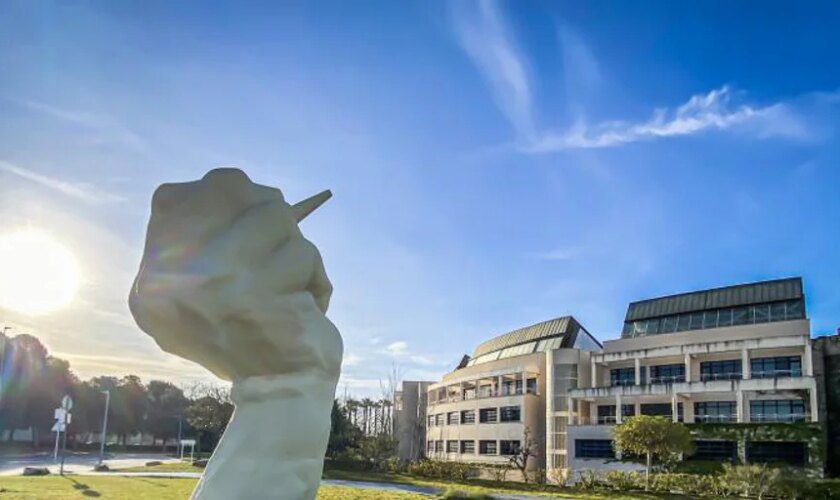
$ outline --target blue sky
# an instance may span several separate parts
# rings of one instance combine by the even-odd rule
[[[0,13],[0,231],[25,226],[43,228],[74,250],[87,278],[72,308],[34,318],[0,310],[0,321],[41,336],[53,352],[68,358],[82,375],[130,372],[185,381],[209,376],[202,369],[164,354],[132,323],[124,299],[139,260],[151,191],[161,182],[194,179],[217,165],[237,165],[259,182],[279,186],[291,201],[330,187],[336,196],[301,227],[320,248],[336,290],[329,314],[344,335],[346,351],[342,388],[375,394],[393,362],[410,378],[433,378],[446,371],[479,342],[503,331],[571,313],[602,341],[618,336],[627,302],[647,297],[767,278],[803,275],[814,334],[828,334],[840,326],[840,153],[840,35],[829,20],[840,17],[838,3],[722,2],[338,2],[298,3],[44,2],[6,1]]]

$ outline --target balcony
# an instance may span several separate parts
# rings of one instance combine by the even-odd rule
[[[728,414],[706,415],[694,415],[694,422],[699,424],[708,423],[733,423],[737,422],[737,414]]]
[[[754,414],[750,414],[750,422],[763,423],[793,423],[806,422],[811,420],[810,413],[805,412],[801,413],[792,413]]]
[[[520,386],[513,387],[509,386],[503,386],[499,388],[483,388],[476,391],[468,391],[462,394],[454,394],[444,398],[439,399],[435,401],[429,401],[428,405],[445,404],[473,400],[500,397],[531,395],[538,395],[537,389],[533,387],[524,388]]]

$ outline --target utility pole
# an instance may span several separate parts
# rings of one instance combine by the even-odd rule
[[[100,391],[106,395],[103,419],[101,435],[100,452],[99,462],[100,466],[103,462],[105,457],[105,445],[107,433],[107,425],[108,415],[110,396],[110,392],[111,391],[107,390]]]

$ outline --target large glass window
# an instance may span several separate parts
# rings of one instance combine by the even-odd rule
[[[460,443],[461,448],[460,449],[462,454],[475,454],[475,441],[471,440],[462,440]]]
[[[786,302],[778,302],[770,305],[770,321],[784,321],[786,318]]]
[[[671,333],[676,331],[677,325],[677,316],[667,316],[662,318],[661,322],[660,333]]]
[[[497,442],[494,440],[479,440],[479,454],[486,455],[493,455],[497,454]]]
[[[455,411],[453,412],[448,412],[447,415],[447,425],[455,425],[459,424],[459,412]]]
[[[736,403],[727,401],[715,401],[711,402],[698,402],[694,403],[695,423],[712,423],[735,422],[737,418],[736,409]]]
[[[719,380],[734,380],[742,378],[742,366],[740,358],[732,360],[723,360],[717,361],[701,362],[700,367],[700,376],[702,381]]]
[[[755,323],[767,323],[770,319],[770,304],[758,304],[760,305],[751,306],[754,312],[753,321]]]
[[[616,423],[616,409],[615,405],[599,405],[597,408],[598,415],[597,420],[597,424],[602,425],[608,424],[612,424]]]
[[[750,402],[750,421],[755,422],[804,422],[806,417],[804,401],[800,400],[755,400]]]
[[[690,322],[689,329],[692,330],[703,329],[703,319],[704,313],[702,312],[690,313]]]
[[[804,317],[804,304],[802,300],[795,300],[786,302],[786,320],[803,319]]]
[[[755,358],[751,360],[751,377],[756,378],[802,377],[801,356],[785,356],[780,357]]]
[[[500,455],[510,456],[516,454],[520,447],[520,442],[517,440],[501,440],[499,443],[499,449]]]
[[[707,329],[710,328],[716,328],[718,323],[718,310],[712,311],[705,311],[703,318],[703,328]]]
[[[461,420],[460,420],[462,424],[475,424],[475,410],[462,410],[461,413]]]
[[[804,466],[807,462],[807,457],[806,453],[807,449],[806,443],[802,442],[764,442],[748,441],[746,444],[746,457],[748,463],[769,463],[771,464],[780,463],[797,466]]]
[[[682,314],[677,317],[677,331],[685,331],[690,330],[690,315],[686,314]]]
[[[498,408],[484,408],[479,410],[479,419],[480,423],[494,423],[498,421]]]
[[[499,409],[500,422],[515,422],[520,421],[521,416],[520,413],[520,406],[506,406]]]
[[[620,368],[610,370],[610,380],[612,386],[626,386],[635,384],[635,368]]]
[[[694,442],[695,446],[695,453],[689,459],[701,460],[720,461],[728,461],[733,462],[737,460],[737,443],[733,441],[699,440]]]
[[[657,334],[660,332],[660,320],[657,318],[647,320],[646,325],[646,335]]]
[[[650,367],[650,383],[654,384],[661,383],[672,383],[685,382],[685,364],[671,364],[669,365],[656,365]]]
[[[435,417],[435,425],[438,426],[443,426],[444,424],[444,414],[440,413],[442,414],[436,414]]]
[[[640,404],[640,410],[642,415],[661,416],[672,418],[672,403],[650,403],[648,404]],[[683,422],[683,405],[681,402],[677,404],[678,417],[678,421]]]
[[[615,454],[612,440],[592,439],[577,439],[575,442],[575,454],[576,458],[615,458]]]
[[[449,453],[458,453],[458,441],[456,440],[447,440],[446,443],[446,452]]]
[[[441,440],[436,440],[435,443],[435,452],[438,453],[442,453],[444,449],[443,441]]]
[[[749,311],[750,312],[748,307],[737,307],[733,309],[733,325],[742,325],[750,323]]]

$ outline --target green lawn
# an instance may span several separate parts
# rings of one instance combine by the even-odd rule
[[[141,466],[116,469],[111,469],[115,472],[192,472],[203,473],[204,468],[194,466],[189,462],[174,462],[170,463],[165,463],[155,466]]]
[[[197,480],[193,479],[177,479],[125,477],[79,476],[47,477],[0,477],[0,500],[44,499],[53,500],[96,498],[111,499],[154,500],[183,500],[188,498]],[[381,492],[334,486],[325,486],[319,489],[318,500],[339,500],[343,499],[376,500],[396,499],[401,500],[417,500],[428,498],[420,495],[392,492]]]

